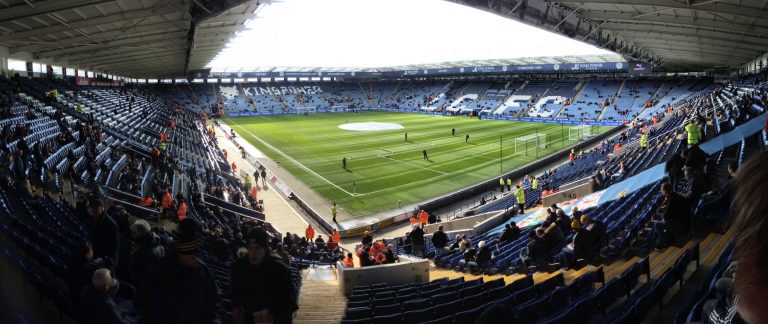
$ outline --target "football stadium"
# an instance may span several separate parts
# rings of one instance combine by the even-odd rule
[[[583,1],[511,0],[1,0],[0,13],[0,289],[0,323],[349,323],[768,323],[768,221],[768,114],[768,8],[763,0],[587,0]]]

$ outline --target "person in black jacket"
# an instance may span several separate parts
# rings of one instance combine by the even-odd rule
[[[480,241],[478,244],[478,249],[474,259],[478,267],[483,268],[488,267],[493,256],[491,251],[489,247],[487,246],[485,241]]]
[[[297,294],[291,282],[290,271],[285,262],[278,256],[271,252],[268,236],[264,230],[256,228],[247,235],[247,246],[248,252],[247,256],[237,260],[232,267],[231,277],[229,286],[231,291],[232,303],[236,313],[240,311],[246,323],[254,323],[254,313],[260,313],[256,316],[263,316],[267,321],[271,319],[273,323],[292,323],[292,315],[298,308],[296,300]]]
[[[705,193],[702,197],[694,213],[694,218],[699,219],[703,217],[708,220],[719,220],[728,216],[727,211],[731,205],[732,197],[735,190],[735,180],[737,169],[738,168],[735,162],[730,162],[727,167],[729,176],[723,184],[716,190]]]
[[[433,235],[431,240],[435,248],[435,256],[436,258],[444,254],[446,245],[448,241],[448,237],[443,230],[442,224],[438,229]]]
[[[690,167],[686,167],[684,170],[684,176],[688,183],[686,191],[680,195],[684,197],[688,200],[689,205],[693,206],[697,205],[702,195],[707,191],[707,187],[703,178],[700,173],[697,173],[694,169]]]
[[[412,252],[414,255],[421,256],[423,255],[424,247],[424,232],[421,225],[418,225],[410,234],[411,239],[413,246],[413,250]]]
[[[154,265],[150,270],[152,277],[147,279],[147,286],[152,287],[150,296],[147,302],[149,310],[142,317],[142,322],[153,324],[168,323],[177,323],[200,324],[217,322],[216,309],[219,298],[219,291],[216,285],[214,274],[206,264],[197,257],[200,244],[200,227],[194,219],[188,217],[179,223],[179,238],[167,247],[165,257]]]
[[[92,220],[89,229],[89,238],[93,245],[94,254],[94,258],[110,258],[113,262],[117,262],[118,242],[118,227],[114,220],[105,213],[103,202],[98,197],[92,197],[88,204],[88,210]]]
[[[539,227],[535,231],[533,230],[529,231],[529,241],[526,249],[522,251],[520,256],[522,261],[526,266],[537,265],[547,253],[548,251],[546,242],[543,238],[544,234],[544,229]]]
[[[665,171],[670,182],[673,185],[677,184],[679,178],[680,172],[685,162],[685,160],[681,155],[676,153],[666,161],[665,166]]]
[[[514,241],[520,233],[520,229],[519,229],[514,221],[505,225],[505,228],[499,238],[499,242],[503,243],[506,242],[510,242]]]
[[[666,182],[661,184],[661,191],[664,198],[662,205],[663,210],[662,215],[662,221],[655,224],[654,227],[655,234],[657,237],[656,241],[657,249],[662,249],[667,246],[672,242],[685,235],[690,230],[691,212],[690,204],[686,198],[673,191],[671,184]]]

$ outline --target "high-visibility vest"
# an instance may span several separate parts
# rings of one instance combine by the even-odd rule
[[[685,126],[685,130],[687,133],[687,141],[689,145],[693,145],[698,144],[698,143],[700,139],[700,129],[698,125],[691,123],[690,123]]]
[[[646,134],[642,134],[640,140],[640,146],[643,148],[647,148],[648,144],[648,135]]]
[[[502,187],[503,187],[505,183],[503,178],[500,178],[499,182]]]
[[[524,190],[523,188],[519,188],[514,192],[518,204],[525,204],[525,195]]]
[[[186,217],[187,210],[187,206],[185,202],[181,202],[178,209],[177,214],[179,222],[180,221],[185,219]]]
[[[422,224],[424,224],[428,222],[428,214],[424,211],[423,211],[419,213],[419,219]]]
[[[333,242],[338,244],[340,241],[340,233],[338,231],[334,230],[331,237]]]
[[[354,268],[354,265],[353,258],[347,257],[343,259],[343,264],[348,268]]]
[[[170,208],[173,200],[171,194],[168,192],[166,192],[163,197],[162,202],[162,206],[165,210],[166,209]]]
[[[315,231],[313,227],[310,225],[305,231],[305,235],[309,240],[313,239],[315,235]]]
[[[532,182],[532,189],[534,190],[538,190],[538,179],[536,178],[534,178]]]
[[[252,187],[252,189],[251,194],[254,199],[258,198],[257,197],[257,190],[258,192],[257,186],[256,186]]]

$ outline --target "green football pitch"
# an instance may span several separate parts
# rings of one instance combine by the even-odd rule
[[[569,138],[569,125],[483,120],[464,116],[448,117],[395,112],[367,111],[356,113],[325,113],[306,115],[278,115],[229,118],[225,120],[237,133],[328,200],[336,202],[341,208],[354,217],[363,216],[436,197],[498,176],[515,168],[574,144]],[[369,122],[395,124],[403,129],[368,131],[344,130],[341,125],[352,126]],[[608,128],[591,127],[593,134]],[[342,168],[342,158],[347,158],[347,171]],[[423,150],[428,154],[428,160],[424,159]],[[453,127],[457,133],[452,136]],[[465,142],[467,133],[470,139]]]

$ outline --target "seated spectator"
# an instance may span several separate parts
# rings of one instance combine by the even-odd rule
[[[557,209],[555,222],[559,226],[562,233],[569,233],[571,230],[571,220],[565,213],[562,209]]]
[[[595,238],[592,232],[583,227],[579,221],[573,220],[571,224],[572,230],[575,231],[572,242],[562,249],[564,262],[567,268],[579,259],[586,259],[596,254],[592,249],[594,246]]]
[[[579,220],[582,228],[584,228],[589,231],[590,231],[595,240],[594,243],[599,245],[598,248],[601,248],[607,239],[606,230],[604,225],[602,221],[592,218],[586,215],[582,215]]]
[[[735,191],[734,184],[737,170],[737,166],[735,162],[730,162],[727,167],[728,171],[728,177],[724,183],[716,190],[710,191],[704,194],[700,200],[694,213],[695,220],[702,218],[709,220],[719,220],[729,216],[727,211],[731,205],[733,191]]]
[[[485,268],[490,266],[490,262],[493,256],[491,251],[489,247],[487,246],[485,241],[480,241],[478,244],[478,250],[475,256],[475,261],[477,265],[481,268]]]
[[[545,233],[544,228],[539,227],[535,230],[529,231],[529,241],[526,248],[521,253],[521,259],[526,266],[535,266],[541,263],[542,259],[546,255],[548,251],[547,244],[543,237],[544,237]]]
[[[297,294],[291,282],[291,273],[285,262],[271,253],[269,237],[265,231],[259,228],[255,228],[247,235],[247,257],[238,260],[233,264],[229,286],[231,290],[233,313],[233,317],[242,319],[244,323],[264,322],[285,323],[292,323],[293,313],[299,308],[296,302]]]
[[[130,301],[123,301],[116,295],[119,288],[118,282],[113,278],[109,269],[101,268],[94,271],[91,284],[83,288],[80,297],[80,303],[85,313],[84,319],[89,323],[99,324],[104,323],[119,323],[123,324],[139,322]]]
[[[574,206],[572,209],[572,213],[571,218],[573,220],[580,220],[582,216],[584,213],[583,212],[579,210],[578,206]]]
[[[86,241],[80,244],[74,252],[70,254],[67,264],[67,271],[66,278],[70,293],[70,296],[73,301],[78,302],[80,297],[79,293],[84,286],[88,285],[91,280],[93,274],[96,269],[111,266],[110,262],[105,262],[101,259],[94,259],[92,246],[90,242]]]
[[[454,243],[449,247],[449,251],[453,252],[454,251],[460,250],[462,243],[463,238],[462,235],[457,234],[455,238]]]
[[[319,251],[324,251],[326,246],[325,245],[325,241],[322,237],[322,235],[318,235],[318,236],[314,241],[316,248]]]
[[[517,226],[515,222],[514,221],[505,225],[505,228],[499,238],[499,242],[511,242],[515,240],[519,234],[520,230]]]
[[[546,242],[547,250],[549,251],[560,245],[560,243],[564,241],[565,237],[559,226],[555,223],[550,223],[544,230],[544,234],[543,238]]]

